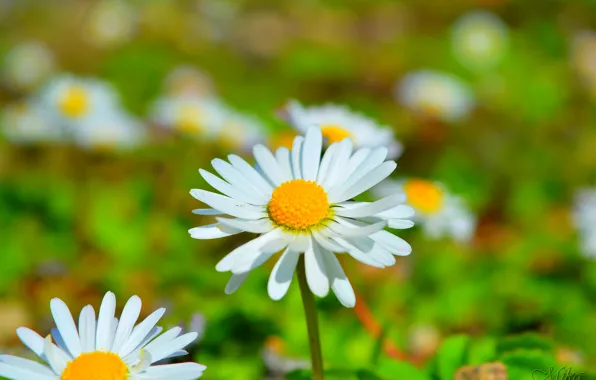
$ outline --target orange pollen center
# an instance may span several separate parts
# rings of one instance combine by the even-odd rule
[[[323,124],[321,127],[321,131],[324,138],[326,138],[329,143],[334,143],[342,141],[346,138],[350,138],[354,140],[353,136],[351,132],[337,125],[331,124]]]
[[[407,181],[404,185],[404,192],[406,193],[407,199],[410,205],[422,213],[427,214],[431,214],[440,210],[443,204],[444,193],[442,189],[433,183],[429,181],[417,179],[413,179]]]
[[[65,92],[59,101],[59,107],[62,113],[68,117],[76,118],[81,116],[85,114],[88,108],[89,104],[89,100],[87,92],[83,87],[75,85],[71,85]]]
[[[285,182],[275,188],[268,206],[269,216],[279,225],[294,230],[306,230],[318,224],[326,218],[330,212],[327,195],[322,187],[315,182],[299,179]]]
[[[72,361],[68,362],[67,366],[63,372],[60,380],[124,380],[128,379],[128,369],[126,365],[120,357],[114,353],[99,351],[88,353],[84,353],[80,355]]]
[[[200,109],[196,107],[188,105],[184,105],[186,106],[181,107],[178,113],[176,122],[176,126],[180,131],[189,133],[196,132],[201,130],[201,124],[202,114]]]

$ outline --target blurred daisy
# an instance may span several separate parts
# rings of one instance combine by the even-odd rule
[[[106,151],[119,150],[133,148],[140,145],[145,142],[146,136],[146,132],[141,122],[122,111],[117,111],[104,114],[96,115],[81,122],[77,128],[73,129],[73,133],[75,141],[80,147],[87,149]]]
[[[30,329],[23,327],[17,329],[17,333],[22,342],[49,365],[9,355],[0,355],[0,376],[15,380],[78,380],[99,379],[122,380],[134,379],[159,380],[188,380],[200,378],[206,367],[200,364],[192,362],[166,365],[151,365],[162,359],[186,354],[183,348],[196,339],[196,333],[190,333],[178,336],[181,330],[178,326],[160,335],[162,328],[155,325],[164,314],[165,309],[159,309],[151,314],[135,327],[141,308],[141,299],[136,296],[131,297],[126,304],[119,319],[115,318],[116,299],[113,293],[108,292],[103,300],[96,320],[94,308],[89,304],[82,309],[77,327],[66,304],[58,298],[51,299],[50,307],[56,326],[45,339]]]
[[[444,236],[448,236],[459,242],[468,242],[473,236],[476,226],[476,218],[466,207],[461,198],[448,193],[441,184],[425,180],[412,178],[404,181],[385,180],[371,190],[377,197],[385,197],[395,194],[405,193],[407,204],[414,208],[416,212],[414,220],[420,223],[426,234],[432,238],[438,238]]]
[[[19,144],[43,143],[63,141],[67,137],[65,130],[55,123],[51,121],[44,107],[42,107],[34,100],[29,102],[22,102],[7,106],[3,111],[0,124],[4,136],[10,141]]]
[[[402,152],[402,145],[394,137],[391,127],[382,126],[372,119],[363,115],[353,112],[348,107],[332,104],[328,104],[320,106],[304,107],[297,101],[291,100],[286,107],[287,116],[291,125],[301,133],[305,133],[307,129],[314,125],[320,126],[324,138],[329,144],[341,141],[347,137],[351,139],[355,147],[364,147],[373,148],[384,146],[388,148],[389,158],[398,158]]]
[[[574,37],[572,48],[572,62],[576,70],[581,78],[584,85],[586,86],[593,96],[596,96],[596,34],[592,31],[583,31]]]
[[[212,208],[193,210],[198,215],[216,215],[217,223],[188,230],[192,237],[198,239],[215,239],[245,232],[257,233],[261,235],[232,251],[217,264],[216,270],[233,272],[226,289],[227,294],[234,292],[246,278],[251,270],[261,265],[276,252],[283,251],[269,278],[268,293],[273,300],[281,299],[289,288],[299,257],[303,252],[307,282],[312,292],[321,297],[326,296],[331,288],[344,306],[353,307],[355,303],[354,292],[334,253],[347,253],[359,261],[380,268],[393,265],[396,261],[393,255],[408,255],[411,251],[411,245],[383,228],[409,228],[414,224],[406,219],[414,214],[412,208],[401,204],[404,200],[403,194],[395,194],[374,203],[350,201],[355,197],[386,178],[396,167],[396,162],[386,160],[387,148],[364,148],[352,153],[352,140],[348,139],[330,145],[321,159],[323,139],[320,128],[312,127],[306,133],[305,137],[299,136],[295,138],[292,150],[282,147],[273,154],[261,144],[253,149],[257,165],[256,169],[236,155],[228,155],[229,163],[217,158],[211,163],[222,179],[200,168],[200,173],[206,181],[223,195],[199,189],[190,190],[193,196]]]
[[[465,84],[455,77],[447,74],[429,70],[422,70],[406,75],[399,84],[396,90],[396,95],[399,101],[405,106],[413,111],[430,117],[439,119],[444,121],[451,122],[461,119],[468,115],[474,105],[474,100],[470,89]]]
[[[265,126],[256,118],[236,112],[230,110],[225,117],[223,122],[217,134],[218,140],[222,146],[228,149],[246,151],[250,149],[256,144],[264,140]]]
[[[84,119],[92,116],[111,111],[116,108],[118,98],[116,93],[112,87],[106,83],[95,79],[83,78],[67,75],[62,75],[50,81],[40,94],[40,100],[48,110],[52,116],[61,122],[71,125]]]
[[[211,96],[214,92],[214,87],[211,78],[205,73],[192,66],[179,66],[172,70],[165,78],[165,90],[169,95],[178,96],[188,95],[201,96]]]
[[[153,120],[162,126],[173,129],[185,134],[196,136],[215,137],[224,121],[227,113],[225,106],[216,99],[193,96],[169,96],[158,100],[153,107],[152,116]]]
[[[42,84],[55,70],[55,65],[54,56],[47,46],[39,42],[32,41],[17,45],[8,51],[4,59],[4,63],[2,73],[4,83],[11,88],[18,91],[29,91]]]
[[[128,2],[120,0],[103,0],[93,6],[92,10],[86,23],[88,30],[86,36],[92,44],[103,47],[109,47],[118,45],[127,42],[133,37],[137,27],[138,17],[136,9]]]
[[[579,234],[581,250],[585,257],[592,258],[596,258],[596,189],[589,188],[578,190],[575,197],[573,212],[573,218],[574,224],[577,229]]]
[[[452,38],[452,44],[454,52],[459,61],[466,66],[473,69],[486,69],[494,66],[499,63],[503,56],[508,42],[508,31],[507,27],[499,17],[492,13],[484,11],[474,11],[466,14],[456,21],[453,27]]]

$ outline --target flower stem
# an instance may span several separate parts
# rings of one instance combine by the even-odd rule
[[[317,313],[314,295],[310,290],[307,282],[304,261],[304,255],[301,255],[298,263],[297,270],[298,279],[306,318],[311,356],[312,370],[313,380],[323,380],[324,378],[323,364],[318,325]]]

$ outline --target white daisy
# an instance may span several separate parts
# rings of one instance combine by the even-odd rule
[[[10,49],[6,54],[2,71],[3,81],[10,87],[19,91],[26,91],[31,90],[40,85],[50,76],[55,69],[55,62],[53,54],[46,45],[39,42],[32,41],[17,45]]]
[[[65,125],[76,126],[78,122],[84,119],[101,113],[110,112],[118,106],[118,97],[112,86],[100,80],[88,78],[82,78],[69,75],[62,75],[51,80],[43,90],[40,95],[40,100],[48,110],[52,116]]]
[[[330,104],[319,106],[303,107],[299,102],[292,100],[286,106],[287,116],[291,125],[301,133],[305,133],[307,129],[314,125],[320,125],[324,137],[328,143],[341,142],[344,138],[349,137],[357,148],[363,147],[374,148],[383,146],[388,148],[389,158],[396,158],[401,155],[403,148],[401,143],[395,139],[392,129],[387,126],[381,126],[374,120],[366,116],[353,112],[348,108],[340,105]]]
[[[457,241],[467,242],[473,237],[476,226],[476,217],[465,205],[461,198],[447,192],[442,184],[415,178],[402,181],[387,180],[374,187],[372,191],[377,197],[385,197],[395,194],[405,193],[407,204],[414,208],[416,212],[414,220],[420,223],[425,233],[432,238],[438,238],[444,236],[449,236]]]
[[[499,63],[505,52],[508,42],[508,29],[504,22],[496,15],[492,13],[484,11],[474,11],[466,14],[456,21],[453,27],[452,38],[452,44],[455,55],[463,65],[473,69],[485,69],[490,68]]]
[[[214,92],[214,86],[211,79],[208,74],[192,66],[181,65],[175,68],[168,73],[164,81],[166,93],[172,96],[190,95],[201,96],[211,96]]]
[[[89,304],[83,308],[79,316],[78,328],[66,304],[62,300],[55,298],[51,300],[50,307],[56,326],[45,339],[30,329],[23,327],[17,329],[17,333],[22,342],[48,365],[9,355],[0,355],[0,377],[16,380],[121,380],[188,380],[200,378],[206,367],[200,364],[191,362],[165,365],[151,365],[161,359],[188,354],[182,349],[196,339],[196,333],[190,333],[178,336],[182,328],[175,327],[160,335],[162,328],[156,325],[165,312],[164,308],[156,310],[135,327],[141,308],[141,299],[136,296],[131,297],[126,304],[119,319],[115,317],[116,300],[113,293],[108,292],[103,300],[96,320],[94,308]]]
[[[313,293],[321,297],[326,296],[331,288],[344,306],[353,307],[355,303],[354,292],[334,253],[346,253],[364,263],[381,268],[396,263],[394,255],[408,255],[411,251],[411,245],[383,228],[410,228],[414,223],[406,219],[413,215],[413,208],[401,204],[404,200],[403,194],[395,194],[374,203],[350,201],[355,197],[386,178],[397,166],[394,161],[384,161],[388,151],[385,147],[360,149],[353,153],[353,144],[350,138],[330,145],[321,159],[323,138],[319,127],[312,127],[305,135],[296,137],[291,150],[281,146],[273,155],[265,146],[257,145],[253,150],[257,165],[256,169],[236,155],[228,155],[229,163],[217,158],[211,163],[222,179],[202,169],[200,173],[206,181],[224,195],[198,189],[190,190],[193,196],[212,208],[193,210],[198,215],[216,215],[216,223],[188,230],[192,237],[199,239],[215,239],[245,232],[258,233],[258,237],[232,251],[217,264],[216,270],[233,272],[226,289],[226,293],[233,293],[238,288],[252,270],[265,262],[276,252],[283,251],[269,278],[268,293],[273,300],[281,299],[289,288],[299,256],[303,253],[308,284]]]
[[[590,188],[585,188],[576,192],[573,211],[573,221],[575,226],[579,233],[581,250],[585,257],[592,258],[596,258],[596,189]]]
[[[226,114],[217,134],[217,138],[220,144],[226,148],[236,150],[247,151],[256,144],[264,140],[265,127],[261,121],[253,117],[230,110]]]
[[[86,37],[92,44],[103,47],[117,46],[130,40],[134,35],[137,29],[138,23],[138,16],[137,11],[131,3],[121,0],[104,0],[97,3],[93,6],[86,22],[87,30]]]
[[[121,110],[117,111],[96,115],[81,122],[77,128],[73,130],[74,139],[77,144],[83,148],[97,150],[116,150],[133,148],[142,144],[146,138],[146,131],[140,121]]]
[[[223,104],[217,99],[193,95],[186,95],[184,96],[169,96],[159,99],[155,104],[152,111],[152,119],[157,123],[162,126],[176,130],[182,133],[197,137],[215,137],[226,117],[227,110]]]
[[[460,80],[453,76],[430,70],[422,70],[408,74],[398,85],[396,89],[396,97],[403,105],[415,112],[445,121],[452,122],[461,119],[468,115],[474,105],[474,100],[471,90]]]
[[[44,107],[40,107],[38,103],[34,101],[30,101],[9,105],[3,111],[1,121],[2,133],[8,140],[17,144],[46,143],[58,142],[66,140],[66,131],[57,124],[52,122]]]

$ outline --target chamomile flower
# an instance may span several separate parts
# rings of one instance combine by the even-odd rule
[[[214,86],[210,77],[204,72],[194,67],[183,65],[175,68],[168,73],[164,81],[166,93],[173,96],[181,96],[185,95],[204,96],[204,97],[211,96],[214,92]]]
[[[55,123],[53,123],[46,110],[34,101],[25,101],[15,104],[9,105],[3,110],[0,125],[2,128],[2,134],[10,141],[17,144],[26,144],[49,143],[64,141],[67,135],[65,130]]]
[[[7,52],[2,69],[2,80],[11,88],[18,91],[29,91],[42,84],[52,73],[55,69],[55,63],[54,56],[47,46],[39,42],[32,41],[20,44],[15,46]]]
[[[200,364],[191,362],[165,365],[151,365],[156,362],[169,357],[185,355],[184,347],[196,339],[196,333],[190,333],[178,336],[182,328],[175,327],[160,335],[162,328],[156,325],[165,312],[163,308],[156,310],[135,327],[141,308],[141,299],[136,296],[131,297],[124,307],[120,319],[115,318],[116,299],[113,293],[108,292],[103,300],[96,320],[94,308],[89,304],[82,309],[77,326],[66,304],[60,299],[52,299],[50,307],[56,326],[45,339],[30,329],[23,327],[17,329],[17,334],[23,343],[44,361],[48,365],[9,355],[0,355],[0,376],[15,380],[144,380],[188,380],[200,378],[206,367]]]
[[[111,111],[117,107],[117,103],[118,97],[114,90],[109,84],[95,79],[87,78],[83,78],[67,75],[62,75],[51,80],[43,90],[40,95],[40,100],[48,110],[54,118],[67,125],[74,125],[84,119],[99,114]]]
[[[357,202],[352,199],[386,178],[397,167],[394,161],[385,161],[388,151],[386,147],[362,148],[354,152],[352,140],[346,139],[330,145],[321,159],[323,136],[319,127],[312,127],[302,136],[296,137],[291,150],[281,146],[274,154],[262,145],[255,146],[253,150],[257,164],[255,168],[236,155],[228,155],[229,162],[219,159],[212,160],[212,165],[221,178],[201,168],[200,173],[207,182],[222,194],[198,189],[191,190],[191,195],[211,208],[194,210],[195,214],[216,216],[216,223],[189,230],[191,237],[198,239],[215,239],[246,232],[257,233],[258,237],[232,251],[217,264],[216,271],[233,273],[225,291],[230,294],[238,288],[252,270],[264,263],[276,252],[283,251],[269,278],[268,293],[272,299],[279,300],[287,293],[299,258],[303,253],[307,282],[312,292],[321,297],[326,296],[331,288],[344,306],[353,308],[356,296],[334,253],[345,253],[364,263],[381,268],[395,264],[394,255],[408,255],[411,251],[411,245],[383,228],[410,228],[413,224],[408,218],[413,215],[413,209],[403,204],[404,194],[393,194],[376,202]]]
[[[197,137],[215,137],[218,131],[219,131],[227,113],[225,106],[219,101],[213,98],[206,98],[199,96],[188,96],[169,96],[159,99],[155,104],[153,108],[152,115],[153,120],[162,126],[173,129],[184,134]]]
[[[130,40],[136,31],[138,22],[138,16],[137,11],[131,3],[121,0],[103,0],[93,5],[86,24],[88,33],[86,35],[90,42],[97,46],[106,47],[117,46]]]
[[[396,158],[400,156],[403,148],[401,143],[395,139],[393,131],[390,127],[380,125],[370,118],[352,111],[348,107],[332,104],[328,104],[320,106],[304,107],[298,102],[291,100],[286,107],[286,111],[290,124],[302,134],[313,125],[319,125],[327,143],[341,142],[346,137],[351,139],[355,147],[364,147],[373,148],[384,146],[388,148],[389,158]]]
[[[492,13],[484,11],[474,11],[466,14],[456,21],[453,28],[452,37],[452,44],[455,55],[462,64],[472,69],[488,69],[499,63],[503,56],[508,43],[508,30],[504,22],[496,15]]]
[[[261,121],[253,117],[230,110],[226,114],[217,134],[217,138],[220,144],[224,147],[235,150],[246,151],[253,147],[256,144],[264,140],[265,128]]]
[[[396,90],[396,97],[404,106],[415,112],[432,118],[436,118],[448,122],[452,122],[463,118],[468,115],[474,105],[474,101],[470,88],[457,78],[453,76],[430,70],[421,70],[409,74],[405,77],[399,83]]]
[[[573,221],[579,235],[581,250],[585,257],[592,258],[596,258],[596,189],[585,188],[578,191],[575,197],[573,212]]]
[[[465,205],[464,201],[459,197],[449,193],[442,184],[422,179],[413,178],[402,181],[386,180],[371,190],[379,197],[385,197],[395,194],[405,193],[407,204],[413,207],[416,212],[414,220],[420,223],[425,233],[432,238],[437,238],[448,236],[459,242],[468,242],[473,236],[476,226],[476,217]]]
[[[85,149],[98,150],[117,150],[133,148],[142,144],[146,138],[146,131],[140,121],[121,110],[108,113],[96,115],[81,122],[79,126],[72,131],[74,138],[76,144]]]

